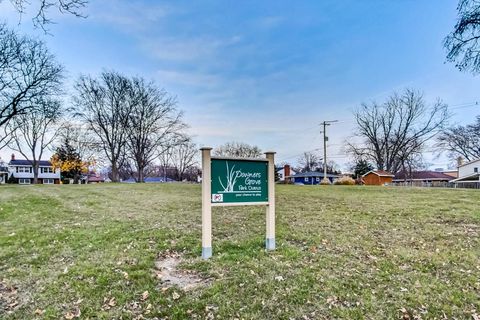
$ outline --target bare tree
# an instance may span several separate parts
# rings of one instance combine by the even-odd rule
[[[458,13],[458,19],[453,31],[445,38],[444,45],[447,50],[447,60],[455,63],[457,68],[461,70],[469,70],[477,74],[480,70],[480,0],[460,0],[457,7]]]
[[[96,161],[97,155],[101,150],[101,146],[85,125],[73,122],[73,121],[66,120],[61,123],[60,128],[58,134],[60,141],[68,141],[68,144],[72,146],[78,154],[80,158],[84,160],[89,162]]]
[[[152,83],[146,83],[142,78],[133,78],[131,81],[130,100],[132,107],[129,115],[128,136],[128,155],[133,161],[136,168],[137,176],[137,182],[143,182],[145,175],[145,169],[159,156],[158,149],[167,149],[172,141],[183,142],[178,139],[181,136],[180,133],[186,126],[182,120],[182,113],[176,110],[176,100],[172,97],[164,90],[159,89]]]
[[[77,17],[84,17],[81,10],[84,9],[89,2],[86,0],[39,0],[35,1],[19,0],[8,0],[12,6],[21,16],[27,13],[27,7],[33,7],[33,16],[32,20],[35,27],[39,27],[46,31],[46,25],[53,23],[53,22],[48,16],[50,9],[55,9],[61,13],[71,14]],[[4,1],[6,0],[0,0],[0,3]]]
[[[35,102],[59,93],[59,89],[63,78],[63,67],[56,62],[54,56],[49,53],[44,43],[24,36],[20,36],[7,28],[5,24],[0,24],[0,147],[7,142],[11,136],[9,130],[12,126],[5,127],[11,119],[20,114],[24,114],[38,106]]]
[[[477,116],[475,123],[464,126],[455,126],[444,129],[440,135],[439,134],[437,147],[444,150],[447,150],[453,158],[460,156],[469,161],[480,158],[480,116]]]
[[[259,147],[240,142],[229,142],[222,145],[217,148],[213,152],[215,156],[232,157],[257,158],[262,157],[262,152]]]
[[[190,139],[174,147],[172,151],[172,164],[175,168],[177,179],[180,181],[184,180],[186,172],[193,168],[197,162],[198,149],[196,145]]]
[[[163,149],[159,152],[159,156],[160,166],[162,171],[161,174],[164,178],[165,183],[166,182],[168,177],[168,170],[171,165],[172,165],[173,161],[173,145],[172,147],[168,147]]]
[[[130,98],[130,83],[127,78],[115,72],[108,72],[104,71],[97,80],[89,76],[81,76],[77,81],[75,86],[76,92],[74,99],[74,103],[79,111],[75,115],[86,122],[89,128],[98,139],[102,150],[111,165],[111,171],[112,181],[116,182],[120,181],[119,170],[123,165],[126,160],[126,146],[128,142],[129,126],[129,117],[133,108]]]
[[[395,93],[382,104],[363,104],[354,114],[357,125],[356,136],[363,138],[362,145],[347,142],[347,148],[353,155],[375,163],[377,169],[389,171],[395,173],[400,170],[411,157],[421,152],[426,143],[438,133],[444,126],[448,118],[447,106],[438,100],[431,108],[426,106],[423,95],[416,91],[407,89],[401,94]]]
[[[13,122],[14,128],[12,131],[13,138],[8,147],[21,153],[26,159],[30,159],[32,163],[34,178],[34,184],[38,183],[39,162],[42,158],[43,154],[47,147],[51,145],[57,135],[58,129],[56,125],[62,114],[62,110],[60,102],[56,100],[38,100],[37,107],[31,110],[27,113],[23,113],[14,118]]]
[[[298,163],[300,167],[299,169],[301,172],[305,172],[316,171],[321,168],[322,168],[322,160],[320,156],[313,152],[304,152],[300,158],[298,159]]]

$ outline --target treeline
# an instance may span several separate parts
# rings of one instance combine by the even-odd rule
[[[152,173],[152,167],[161,163],[164,168],[174,168],[173,177],[178,180],[192,178],[196,163],[197,147],[186,133],[187,126],[179,109],[176,98],[152,82],[139,77],[130,77],[114,71],[103,71],[98,76],[82,75],[76,80],[71,96],[66,96],[63,87],[65,69],[49,51],[42,41],[19,35],[4,24],[0,25],[0,149],[7,147],[18,152],[33,163],[35,184],[38,177],[39,162],[49,148],[55,151],[52,162],[61,169],[66,177],[76,179],[88,172],[90,167],[100,163],[109,168],[109,174],[112,181],[120,181],[127,171],[139,182],[143,182],[147,173]]]

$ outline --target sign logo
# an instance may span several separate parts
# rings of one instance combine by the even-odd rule
[[[212,194],[212,202],[223,202],[223,194]]]

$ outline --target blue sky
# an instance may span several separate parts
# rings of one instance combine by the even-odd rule
[[[456,0],[412,1],[365,0],[361,1],[203,1],[91,1],[87,10],[88,19],[77,19],[70,16],[54,15],[55,25],[50,26],[51,37],[33,29],[26,16],[18,26],[18,15],[12,13],[7,0],[0,3],[0,17],[22,32],[29,33],[45,40],[52,51],[68,70],[68,86],[81,73],[96,74],[104,69],[114,69],[129,75],[139,75],[152,80],[178,98],[179,106],[184,112],[192,134],[200,145],[215,146],[233,140],[256,144],[264,150],[276,150],[278,160],[295,162],[301,152],[322,148],[319,124],[322,120],[342,120],[329,128],[330,150],[335,162],[345,164],[348,160],[342,152],[342,143],[351,136],[353,130],[352,111],[362,102],[381,101],[394,91],[408,87],[423,91],[427,100],[433,102],[437,98],[456,108],[452,122],[467,123],[480,113],[480,106],[458,107],[479,100],[479,78],[467,73],[461,73],[446,61],[442,41],[451,30],[456,20]],[[436,166],[446,166],[446,158],[427,157]]]

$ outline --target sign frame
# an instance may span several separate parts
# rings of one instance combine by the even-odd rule
[[[202,259],[209,259],[213,254],[212,246],[212,216],[211,218],[212,207],[223,206],[238,206],[257,205],[266,206],[266,239],[265,244],[267,250],[275,250],[275,177],[274,158],[275,152],[265,152],[266,158],[245,158],[223,157],[212,157],[211,152],[212,148],[208,147],[204,147],[200,149],[202,154]],[[267,193],[266,191],[267,201],[245,201],[237,202],[233,201],[225,202],[212,202],[212,160],[224,160],[254,162],[262,162],[267,164],[266,174],[267,172]]]

